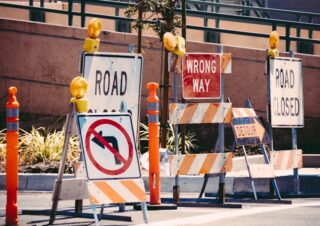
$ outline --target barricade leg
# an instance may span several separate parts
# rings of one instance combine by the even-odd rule
[[[178,173],[175,177],[175,185],[173,187],[173,197],[174,203],[178,203],[180,198],[180,191],[179,180],[179,176]]]
[[[65,135],[65,139],[63,148],[62,152],[62,156],[60,164],[58,177],[55,184],[54,189],[52,201],[52,204],[50,217],[49,224],[53,224],[54,220],[55,222],[56,213],[58,205],[61,189],[63,176],[65,167],[66,157],[67,159],[69,140],[71,136],[72,128],[72,127],[75,115],[76,113],[75,106],[72,102],[71,107],[71,113],[67,115],[66,124]]]
[[[257,196],[255,187],[254,182],[254,181],[251,175],[251,171],[249,167],[249,162],[247,156],[246,151],[244,146],[242,146],[242,148],[244,155],[248,171],[250,179],[253,192],[254,196],[254,199],[257,200]]]
[[[95,224],[97,226],[99,226],[99,222],[96,210],[96,206],[94,205],[91,206],[93,212]]]
[[[276,193],[279,200],[281,200],[281,196],[278,188],[277,183],[275,178],[272,178],[272,185],[275,190]],[[269,164],[270,164],[270,161],[266,150],[264,145],[262,143],[260,146],[262,149],[265,160],[266,163]]]
[[[204,192],[208,181],[209,176],[210,175],[206,174],[204,176],[204,181],[199,195],[199,199],[202,198]]]
[[[144,222],[146,224],[148,224],[147,209],[146,202],[141,202],[141,208],[143,216]]]

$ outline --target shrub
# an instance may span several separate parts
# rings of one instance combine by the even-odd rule
[[[185,136],[185,149],[186,153],[189,153],[193,151],[198,147],[196,143],[197,143],[197,139],[195,138],[195,134],[188,131]],[[145,145],[141,145],[141,143],[146,143],[149,139],[149,134],[148,127],[145,123],[140,123],[140,149],[142,153],[146,151],[149,148]],[[175,154],[175,149],[174,151],[175,143],[174,128],[172,124],[169,124],[168,133],[167,131],[166,147],[171,153]],[[178,145],[179,153],[181,153],[182,145],[182,138],[180,133],[178,133]]]
[[[6,135],[5,131],[7,130],[3,129],[5,130],[1,130],[0,133],[0,162],[5,161],[6,157]]]
[[[21,165],[26,165],[38,163],[40,162],[45,163],[49,163],[53,161],[60,161],[65,138],[64,135],[64,131],[56,131],[56,130],[51,133],[43,127],[36,128],[32,127],[31,132],[29,132],[22,130],[20,137],[19,147],[20,153],[19,159]],[[70,166],[74,161],[78,160],[80,152],[79,149],[79,140],[77,136],[70,137],[68,154],[66,162]]]
[[[36,129],[33,126],[30,132],[20,129],[19,133],[19,165],[30,165],[40,163],[45,163],[45,164],[57,161],[60,161],[63,147],[64,143],[64,131],[53,131],[52,133],[43,127],[40,127]],[[71,136],[69,143],[69,149],[67,158],[66,162],[70,167],[74,161],[78,161],[80,152],[79,149],[79,140],[77,136]],[[0,161],[5,161],[6,157],[6,130],[2,130],[0,133]]]

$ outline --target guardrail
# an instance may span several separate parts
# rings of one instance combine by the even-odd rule
[[[206,32],[215,32],[219,35],[221,33],[267,38],[270,34],[226,29],[219,28],[220,21],[226,21],[241,22],[251,24],[257,24],[270,25],[273,31],[280,27],[285,28],[285,35],[281,35],[280,39],[285,40],[286,46],[286,51],[290,51],[290,45],[293,41],[310,43],[313,44],[320,44],[320,39],[313,38],[314,31],[320,31],[320,24],[313,23],[315,18],[320,18],[320,13],[311,13],[296,11],[259,7],[236,5],[232,4],[218,3],[218,0],[205,1],[187,0],[187,4],[199,4],[209,6],[205,10],[198,10],[186,9],[186,17],[196,17],[204,19],[204,26],[198,26],[190,24],[185,25],[187,29],[198,30]],[[78,15],[81,19],[81,27],[85,27],[85,21],[86,17],[97,17],[103,19],[132,22],[134,19],[116,15],[105,15],[86,12],[86,5],[99,5],[109,7],[113,7],[117,9],[122,8],[126,8],[131,5],[137,4],[131,0],[123,1],[97,0],[66,0],[62,1],[68,4],[67,10],[62,10],[46,8],[44,4],[45,0],[40,0],[40,7],[34,6],[34,0],[29,0],[29,5],[22,5],[5,2],[0,2],[0,7],[8,7],[32,11],[51,12],[49,13],[63,14],[68,16],[68,25],[73,26],[73,17]],[[244,10],[250,11],[252,10],[267,13],[269,12],[295,15],[297,21],[289,20],[281,20],[277,19],[256,17],[257,16],[228,14],[220,12],[222,7],[236,9],[236,11],[240,12]],[[308,30],[308,38],[300,37],[301,29]],[[208,27],[208,19],[212,19],[216,21],[216,27]],[[80,10],[75,12],[73,7],[74,3],[80,4]],[[291,36],[290,32],[292,28],[297,30],[297,36]],[[176,13],[182,14],[182,9],[177,5]],[[307,18],[309,22],[301,22],[302,18]],[[148,22],[152,23],[155,21],[150,21]]]

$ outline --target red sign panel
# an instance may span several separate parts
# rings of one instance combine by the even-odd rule
[[[184,99],[219,99],[221,96],[221,82],[220,59],[220,54],[200,53],[190,53],[185,55],[185,60],[184,60],[182,77],[183,95]]]

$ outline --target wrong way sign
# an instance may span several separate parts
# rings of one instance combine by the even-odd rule
[[[143,62],[142,55],[138,54],[110,53],[99,52],[95,53],[84,53],[81,62],[81,71],[84,77],[88,82],[88,91],[87,96],[89,104],[89,113],[95,113],[118,112],[120,111],[120,105],[125,102],[128,111],[132,116],[133,123],[135,134],[137,132],[140,120],[139,118],[140,106],[142,67]]]
[[[187,53],[185,57],[183,65],[182,82],[182,94],[185,99],[219,99],[221,96],[221,80],[220,59],[221,55],[212,53]]]
[[[272,127],[285,127],[283,128],[303,127],[304,125],[303,93],[303,89],[301,65],[301,61],[300,59],[280,57],[270,58],[270,69],[269,73],[270,77],[270,91],[271,113],[271,123]]]
[[[115,114],[110,113],[106,114],[80,114],[77,116],[77,120],[79,131],[81,148],[83,153],[88,180],[116,179],[140,178],[141,176],[137,153],[132,123],[130,114]]]

